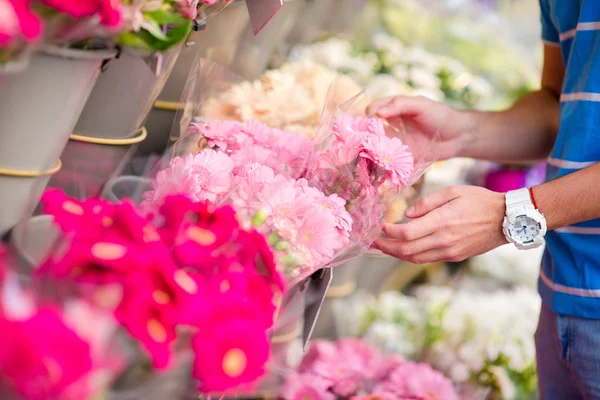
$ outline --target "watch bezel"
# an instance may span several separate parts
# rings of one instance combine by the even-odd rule
[[[521,249],[526,249],[539,247],[545,243],[544,238],[547,232],[547,227],[544,215],[536,209],[532,210],[525,210],[525,212],[512,213],[504,218],[503,227],[503,232],[507,240],[518,248]],[[516,222],[516,219],[522,216],[528,217],[537,222],[540,227],[540,231],[533,241],[523,242],[517,239],[510,234],[510,228],[512,228]]]

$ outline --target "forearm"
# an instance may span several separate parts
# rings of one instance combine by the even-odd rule
[[[546,217],[548,229],[552,230],[595,219],[600,218],[600,163],[538,186],[533,189],[534,195],[538,208]]]
[[[559,99],[552,91],[545,89],[530,93],[514,104],[510,109],[500,112],[488,112],[468,111],[461,114],[465,128],[465,133],[459,156],[503,162],[517,162],[544,159],[548,156],[556,139],[559,123]]]

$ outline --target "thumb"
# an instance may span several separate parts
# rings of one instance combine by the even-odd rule
[[[405,213],[406,217],[412,219],[421,217],[451,201],[459,197],[456,188],[450,187],[450,188],[428,195],[422,198],[413,206],[408,209]]]

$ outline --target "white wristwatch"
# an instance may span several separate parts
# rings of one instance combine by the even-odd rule
[[[547,229],[546,220],[543,214],[537,210],[531,197],[529,189],[525,188],[506,193],[506,214],[503,224],[503,232],[507,240],[521,250],[536,248],[544,244],[544,239]]]

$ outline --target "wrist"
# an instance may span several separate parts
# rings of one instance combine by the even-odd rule
[[[462,157],[477,158],[474,156],[476,147],[477,137],[476,133],[479,120],[479,113],[476,111],[467,110],[469,111],[457,111],[457,119],[459,131],[459,134],[456,141],[456,157]]]

